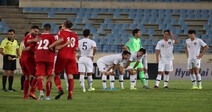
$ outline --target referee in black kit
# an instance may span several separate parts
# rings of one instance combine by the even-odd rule
[[[14,74],[14,70],[16,69],[16,58],[19,58],[20,57],[19,52],[19,46],[17,40],[14,39],[15,34],[15,30],[11,29],[9,30],[8,31],[8,38],[5,38],[2,42],[0,46],[0,52],[3,56],[3,65],[4,75],[2,77],[2,83],[3,87],[2,91],[6,92],[7,91],[9,91],[12,92],[16,90],[12,88],[13,81],[14,77],[13,78]],[[9,74],[8,82],[9,80],[9,86],[8,90],[6,89],[6,85],[7,77]]]

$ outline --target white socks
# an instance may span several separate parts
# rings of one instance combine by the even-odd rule
[[[156,79],[156,86],[159,87],[159,84],[161,80],[162,75],[158,74],[157,78]]]
[[[199,74],[197,74],[197,79],[199,86],[203,86],[201,84],[201,75]]]
[[[148,86],[148,83],[149,77],[147,72],[145,75],[144,73],[146,80],[146,86]]]
[[[196,81],[196,77],[195,74],[190,74],[191,80],[193,84],[193,85],[197,87]]]
[[[123,88],[124,86],[123,85],[124,75],[119,75],[119,77],[120,87]]]
[[[92,89],[92,85],[93,81],[92,76],[88,76],[87,80],[89,89]]]
[[[114,88],[114,84],[115,76],[111,75],[110,76],[109,80],[110,78],[110,85],[111,89]]]
[[[84,75],[80,75],[80,84],[83,90],[85,90],[84,81]]]
[[[164,87],[168,85],[169,77],[170,76],[165,74],[164,77]]]
[[[130,75],[131,88],[135,88],[135,82],[136,84],[135,80],[136,82],[136,76],[138,75]]]
[[[102,77],[102,81],[103,87],[104,89],[108,87],[106,86],[107,76],[103,74]]]
[[[64,73],[64,77],[66,84],[67,89],[69,87],[67,75],[68,74]]]

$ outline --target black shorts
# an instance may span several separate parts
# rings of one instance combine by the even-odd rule
[[[4,56],[3,57],[3,70],[15,70],[16,68],[16,60],[8,60],[8,56],[13,57],[11,58],[15,58],[15,56],[10,55],[6,55]]]

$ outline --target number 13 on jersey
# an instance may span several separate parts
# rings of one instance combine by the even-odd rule
[[[71,46],[73,48],[75,45],[75,41],[76,41],[74,37],[70,37],[72,38],[68,37],[67,40],[68,41],[72,41],[71,45],[66,46],[69,47]]]

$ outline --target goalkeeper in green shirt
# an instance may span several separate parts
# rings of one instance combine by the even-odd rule
[[[138,50],[142,47],[140,37],[141,37],[141,33],[140,29],[134,29],[132,32],[132,33],[134,37],[130,38],[130,40],[125,44],[124,49],[128,51],[133,52],[140,51]],[[138,66],[136,68],[139,73],[139,77],[143,85],[143,88],[148,89],[149,87],[147,86],[144,74],[143,68],[143,64],[140,62]],[[133,62],[129,65],[132,67],[134,67],[134,66],[136,63],[137,62]]]

